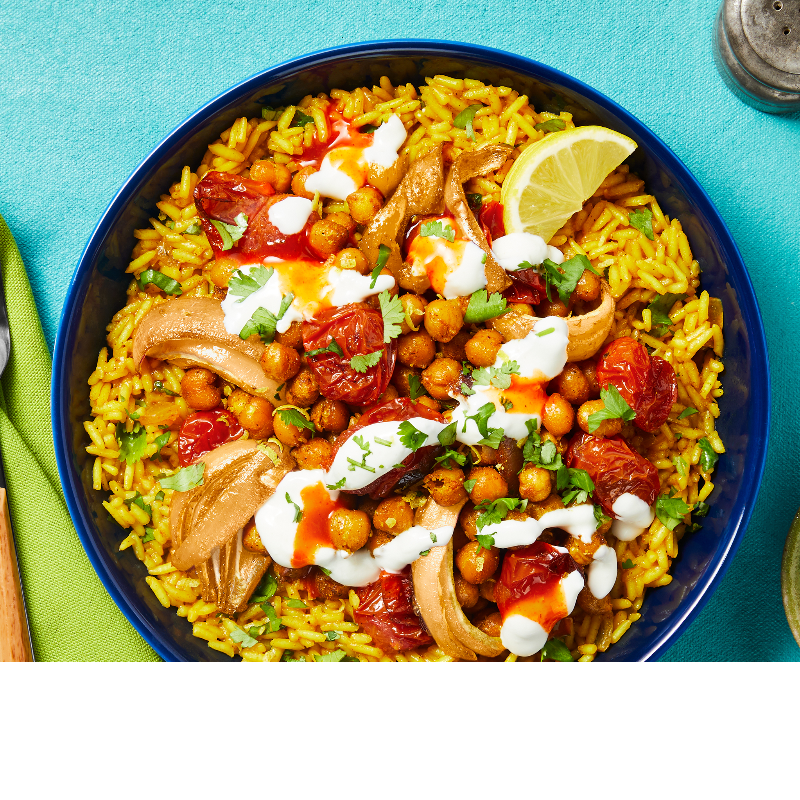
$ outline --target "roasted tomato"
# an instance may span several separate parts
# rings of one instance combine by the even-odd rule
[[[356,590],[359,597],[359,607],[354,613],[354,619],[373,639],[376,645],[385,651],[395,651],[406,650],[430,644],[434,641],[425,628],[423,622],[414,612],[412,584],[409,567],[401,574],[381,573],[377,581],[365,587]]]
[[[629,337],[622,337],[611,342],[602,353],[597,364],[596,374],[599,385],[604,388],[610,384],[615,386],[623,398],[636,413],[634,424],[642,430],[652,433],[658,430],[666,421],[673,405],[677,399],[677,379],[672,365],[660,357],[650,355],[645,346]]]
[[[403,468],[393,469],[364,488],[350,491],[342,490],[355,495],[368,495],[374,499],[386,497],[393,489],[402,490],[420,479],[432,469],[435,458],[440,450],[439,446],[425,446],[410,454],[402,462]],[[346,440],[366,426],[380,422],[400,422],[409,420],[415,417],[422,417],[444,423],[442,415],[423,405],[406,398],[397,398],[367,411],[360,418],[358,424],[346,430],[336,442],[334,455]]]
[[[655,502],[660,486],[657,469],[651,462],[631,449],[622,437],[599,438],[583,432],[572,441],[568,450],[566,461],[568,467],[577,468],[587,471],[595,486],[594,497],[609,515],[613,515],[612,506],[618,497],[626,493],[633,494],[651,505]]]
[[[494,240],[505,235],[505,230],[503,220],[503,205],[496,201],[482,204],[478,217],[479,223],[487,239],[490,246]]]
[[[187,417],[180,429],[178,440],[179,463],[184,467],[196,463],[201,456],[230,441],[237,439],[242,436],[244,432],[234,415],[221,408],[216,410],[196,412]]]
[[[512,282],[511,286],[504,291],[503,295],[509,303],[528,303],[537,306],[546,296],[546,288],[544,279],[537,268],[532,268],[519,270],[507,273]]]
[[[305,227],[298,234],[285,235],[269,220],[269,207],[292,195],[276,195],[271,184],[225,173],[209,172],[198,184],[194,193],[195,201],[201,217],[202,226],[217,259],[233,257],[249,263],[253,260],[271,256],[287,259],[301,260],[305,259],[318,260],[308,245],[308,233],[311,226],[320,216],[313,211]],[[225,251],[222,236],[211,220],[231,225],[237,225],[236,218],[243,213],[247,218],[247,226],[241,238]]]
[[[388,344],[384,343],[384,324],[381,312],[363,304],[349,304],[344,306],[325,309],[311,322],[304,322],[302,328],[304,346],[306,353],[327,348],[335,341],[343,355],[331,351],[307,356],[309,366],[316,376],[320,391],[325,397],[358,406],[365,406],[375,403],[388,386],[395,365],[397,345],[395,338]],[[382,350],[378,363],[360,373],[351,367],[351,359],[355,356],[371,354]]]
[[[518,613],[537,621],[548,633],[557,621],[568,615],[560,585],[561,579],[578,568],[576,563],[569,554],[560,552],[552,545],[538,541],[528,546],[507,552],[498,582],[495,586],[495,596],[498,607],[504,619],[511,614]]]

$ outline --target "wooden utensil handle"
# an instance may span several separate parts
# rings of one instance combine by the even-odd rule
[[[18,569],[5,489],[0,489],[0,662],[29,662],[33,661],[21,583]]]

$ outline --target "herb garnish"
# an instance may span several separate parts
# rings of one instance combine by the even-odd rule
[[[341,348],[338,344],[335,339],[331,339],[331,342],[324,348],[320,348],[309,351],[306,354],[307,357],[313,357],[325,354],[326,353],[332,353],[343,358],[344,354]]]
[[[462,434],[466,432],[467,424],[468,420],[474,420],[480,434],[484,437],[489,437],[488,420],[496,410],[494,403],[488,402],[479,408],[475,415],[466,416],[462,430]]]
[[[568,468],[568,480],[567,491],[561,496],[565,506],[569,505],[574,500],[577,506],[586,502],[589,496],[594,490],[594,484],[589,475],[585,470],[574,468]]]
[[[281,419],[284,424],[288,425],[292,425],[299,429],[307,429],[313,432],[315,431],[315,426],[307,417],[298,410],[294,408],[281,408],[275,412]]]
[[[366,373],[368,369],[376,365],[379,361],[384,351],[382,349],[372,353],[361,355],[357,355],[351,358],[350,365],[353,370],[359,373]]]
[[[541,338],[554,332],[556,328],[552,327],[536,333],[536,336]]]
[[[234,224],[230,224],[217,220],[210,220],[211,223],[219,233],[223,243],[222,250],[225,251],[232,249],[233,245],[241,239],[245,232],[248,225],[248,218],[246,214],[241,213],[234,218]]]
[[[463,482],[463,487],[467,493],[471,493],[475,486],[477,481],[476,479],[470,479]]]
[[[415,373],[409,373],[408,378],[409,396],[411,400],[415,400],[426,394],[426,391],[419,376]]]
[[[259,642],[242,629],[237,627],[230,632],[230,638],[233,642],[241,644],[241,646],[245,648],[254,646]]]
[[[387,246],[383,244],[380,244],[378,250],[378,255],[375,268],[372,270],[371,277],[370,289],[374,288],[378,277],[385,266],[391,253],[391,249]]]
[[[527,506],[527,500],[505,497],[492,502],[484,501],[476,506],[481,512],[476,521],[476,525],[479,531],[488,525],[500,523],[507,515],[509,511],[516,510],[524,511]]]
[[[581,254],[579,254],[559,265],[550,259],[544,259],[543,263],[547,297],[552,303],[551,287],[556,288],[561,301],[567,306],[571,296],[585,270],[589,270],[600,277],[602,277],[592,266],[588,258]]]
[[[688,417],[698,413],[696,409],[689,407],[684,409],[678,417],[678,421]]]
[[[652,242],[655,238],[652,225],[653,214],[649,209],[644,208],[637,211],[633,211],[629,213],[629,224],[645,235]]]
[[[555,661],[564,662],[573,662],[574,659],[570,651],[564,643],[559,639],[550,639],[545,644],[541,651],[540,662],[547,658]]]
[[[163,273],[152,269],[147,269],[142,272],[138,279],[138,285],[141,290],[145,289],[147,285],[152,284],[169,295],[180,295],[182,292],[181,284]]]
[[[647,307],[651,313],[651,327],[650,334],[656,338],[660,338],[666,334],[670,328],[672,322],[668,314],[673,305],[679,300],[685,299],[686,295],[682,294],[667,293],[667,294],[657,296]]]
[[[607,419],[614,419],[618,418],[624,421],[632,421],[636,415],[613,384],[609,384],[606,388],[601,389],[600,395],[604,404],[604,408],[588,416],[588,428],[590,433],[596,431],[602,422]]]
[[[454,126],[458,128],[465,129],[468,136],[472,141],[476,141],[473,125],[475,114],[483,108],[482,104],[474,104],[469,106],[458,114],[453,121]]]
[[[153,390],[170,396],[175,397],[181,396],[179,394],[165,387],[164,383],[160,380],[156,380],[153,384]]]
[[[600,527],[612,519],[604,513],[602,507],[599,505],[594,505],[594,517],[597,523],[596,528]]]
[[[286,492],[285,497],[287,503],[294,506],[295,510],[293,517],[293,523],[299,523],[302,519],[303,513],[298,504],[295,503],[291,498],[288,492]]]
[[[334,484],[326,484],[326,488],[330,490],[339,490],[344,486],[346,482],[346,478],[342,478]]]
[[[251,318],[244,326],[239,334],[240,338],[245,340],[254,334],[258,334],[264,344],[270,344],[274,339],[278,322],[285,314],[294,299],[294,295],[290,293],[282,297],[281,304],[277,316],[263,306],[256,309]]]
[[[419,430],[410,422],[404,421],[399,426],[398,431],[401,444],[410,450],[415,451],[422,447],[427,440],[429,435]]]
[[[699,440],[698,444],[701,450],[699,464],[703,472],[710,473],[715,466],[719,458],[718,454],[714,450],[709,441],[705,436]]]
[[[656,516],[668,529],[673,530],[684,521],[684,516],[692,509],[680,498],[672,497],[671,494],[660,494],[656,500],[655,509]]]
[[[464,316],[464,323],[469,324],[483,322],[501,315],[507,311],[507,301],[498,293],[494,293],[487,297],[487,290],[481,289],[472,294]]]
[[[140,461],[144,453],[147,435],[144,427],[136,423],[131,432],[126,432],[125,423],[119,422],[115,428],[115,437],[119,446],[119,456],[120,460],[130,464]]]
[[[533,129],[546,133],[554,132],[564,130],[566,126],[565,120],[554,118],[537,123]]]
[[[509,388],[511,384],[511,376],[520,374],[520,367],[518,363],[512,360],[505,363],[498,368],[493,366],[477,369],[472,372],[472,376],[475,384],[483,386],[489,386],[491,385],[504,390]]]
[[[466,457],[464,454],[452,449],[447,448],[442,455],[436,457],[435,462],[445,468],[452,468],[453,464],[447,462],[453,462],[459,466],[464,466],[466,463]]]
[[[250,269],[249,274],[245,274],[241,269],[236,271],[230,279],[228,289],[228,294],[240,298],[237,302],[241,303],[246,298],[264,286],[271,278],[274,273],[274,269],[261,266],[257,266]]]
[[[450,242],[454,242],[455,236],[455,232],[451,226],[439,220],[433,220],[422,224],[419,235],[423,237],[429,237],[431,236],[444,239]]]
[[[399,296],[392,297],[387,290],[380,293],[378,297],[384,325],[384,343],[388,343],[402,333],[401,325],[405,320],[405,312]]]
[[[631,569],[635,567],[637,565],[629,558],[620,566],[624,569]]]
[[[175,491],[182,492],[188,491],[197,487],[203,484],[203,476],[206,465],[202,462],[185,467],[179,470],[174,475],[159,478],[160,485],[165,489],[171,489]]]
[[[439,433],[437,437],[440,444],[446,447],[451,445],[456,441],[457,427],[457,422],[451,422]]]
[[[304,127],[310,124],[315,124],[313,117],[306,114],[298,108],[293,117],[292,122],[290,127],[296,127],[300,126]]]
[[[150,527],[145,527],[145,535],[142,539],[142,543],[147,543],[147,542],[155,540],[154,529]]]

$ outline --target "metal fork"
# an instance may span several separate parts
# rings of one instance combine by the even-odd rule
[[[7,500],[5,476],[2,464],[2,453],[0,450],[0,662],[25,662],[34,660],[24,595],[21,584],[19,568]],[[8,364],[11,347],[11,339],[2,278],[2,269],[0,269],[0,377]]]

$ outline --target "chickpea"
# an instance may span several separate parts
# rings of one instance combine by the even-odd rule
[[[480,592],[480,596],[492,603],[496,603],[496,599],[495,590],[497,581],[493,579],[489,579],[481,584],[479,588]]]
[[[471,338],[466,342],[465,349],[466,358],[475,366],[480,367],[488,367],[493,365],[497,358],[497,354],[503,342],[503,338],[501,334],[496,331],[489,329],[481,329]]]
[[[491,613],[479,620],[475,626],[489,637],[500,637],[502,625],[502,617],[499,611]]]
[[[523,316],[534,316],[534,310],[532,304],[522,303],[509,304],[509,311],[518,315]]]
[[[499,565],[500,558],[498,548],[493,547],[488,550],[482,548],[478,542],[470,542],[457,552],[455,559],[456,565],[465,581],[477,586],[485,581],[495,573]]]
[[[439,342],[437,348],[443,357],[454,359],[460,363],[467,359],[465,346],[470,337],[469,331],[461,330],[448,342]]]
[[[561,317],[567,317],[569,313],[568,307],[558,298],[554,298],[552,302],[547,300],[545,300],[538,305],[538,311],[537,316],[542,317],[552,316]]]
[[[412,527],[414,523],[414,513],[410,506],[403,498],[396,496],[387,498],[380,503],[374,513],[372,523],[376,529],[394,536]]]
[[[555,379],[555,383],[558,393],[573,405],[580,405],[588,400],[590,395],[590,390],[588,382],[582,370],[575,363],[567,363],[560,375]]]
[[[463,314],[457,300],[435,300],[428,304],[425,310],[424,319],[425,328],[434,340],[441,342],[448,342],[453,339],[463,326]]]
[[[464,472],[459,468],[450,469],[439,467],[425,477],[423,484],[430,494],[434,501],[443,506],[450,506],[464,501],[467,497],[467,493],[463,486],[464,480]]]
[[[546,402],[542,414],[542,423],[547,430],[555,436],[562,436],[568,433],[572,429],[575,419],[575,413],[573,408],[568,401],[559,394],[555,393],[550,396]]]
[[[349,596],[350,587],[341,584],[335,581],[323,573],[320,569],[315,569],[313,576],[316,593],[325,600],[330,600],[343,599]]]
[[[222,390],[218,376],[209,370],[202,368],[191,368],[185,372],[181,381],[181,394],[190,408],[200,411],[205,411],[213,409],[220,405]]]
[[[596,376],[596,362],[592,360],[586,360],[578,363],[577,364],[583,372],[588,384],[591,399],[599,397],[601,388]]]
[[[329,219],[314,222],[309,232],[308,243],[312,250],[324,259],[335,254],[344,247],[348,239],[348,234],[347,230]]]
[[[588,269],[582,274],[577,283],[573,296],[577,299],[587,302],[595,300],[599,297],[601,288],[600,278]]]
[[[329,469],[333,459],[333,447],[326,439],[319,437],[311,439],[309,442],[301,444],[297,449],[292,452],[298,467],[303,470],[324,469]]]
[[[422,373],[422,382],[425,388],[434,399],[441,400],[450,399],[450,391],[458,388],[461,382],[462,374],[461,362],[448,358],[439,358],[430,364]]]
[[[590,564],[597,549],[601,546],[606,544],[605,536],[595,531],[590,542],[586,543],[577,537],[570,536],[566,546],[571,557],[581,566],[586,566]]]
[[[329,532],[332,544],[337,549],[353,552],[365,546],[370,536],[371,530],[369,518],[365,512],[356,510],[344,509],[336,509],[328,519]]]
[[[304,368],[289,382],[286,395],[286,402],[291,405],[306,408],[314,404],[320,396],[319,388],[315,377],[312,371],[308,368]]]
[[[439,413],[441,410],[440,404],[432,398],[426,395],[421,395],[423,396],[418,397],[415,402]]]
[[[470,494],[470,500],[476,505],[486,501],[492,502],[502,497],[507,497],[508,485],[506,481],[498,471],[491,467],[474,467],[469,472],[468,481],[475,481]]]
[[[551,471],[529,464],[519,473],[519,489],[520,497],[528,500],[532,502],[539,502],[544,500],[550,495],[551,489]]]
[[[302,363],[297,350],[285,344],[274,341],[266,346],[261,362],[263,368],[268,377],[282,384],[294,377],[299,372]]]
[[[492,466],[498,464],[498,450],[484,445],[478,445],[476,448],[478,452],[478,461],[473,463],[476,466]]]
[[[300,428],[284,421],[280,411],[276,411],[273,417],[274,434],[282,443],[292,448],[297,447],[311,439],[311,432],[306,428]]]
[[[273,406],[268,400],[251,395],[240,389],[235,389],[228,399],[228,409],[235,414],[240,424],[252,438],[257,439],[267,438],[273,435],[274,428],[273,423]]]
[[[302,323],[298,321],[293,321],[285,333],[276,333],[275,341],[283,345],[299,350],[303,348],[302,333]]]
[[[314,193],[306,190],[305,185],[307,178],[318,171],[313,167],[307,166],[295,173],[291,182],[292,191],[295,195],[312,200],[314,199]]]
[[[338,400],[334,400],[322,397],[312,407],[310,414],[311,418],[318,430],[322,432],[339,433],[346,429],[349,421],[349,412],[346,405],[342,402]]]
[[[462,608],[470,609],[474,607],[480,598],[479,588],[474,585],[464,580],[460,575],[456,575],[454,579],[456,595],[457,601]]]
[[[526,509],[529,515],[538,520],[547,512],[564,508],[564,504],[559,495],[554,493],[541,502],[535,503],[529,503]]]
[[[420,371],[407,366],[397,365],[394,371],[391,379],[391,383],[397,390],[400,397],[410,397],[410,378],[413,376],[420,377]]]
[[[556,437],[547,430],[543,430],[541,433],[542,442],[552,441],[556,448],[557,452],[563,456],[566,452],[568,448],[568,441],[563,437]]]
[[[374,554],[375,549],[391,542],[394,538],[392,535],[384,532],[373,532],[368,541],[367,546],[371,553]]]
[[[424,312],[428,301],[419,295],[411,293],[407,293],[399,297],[406,317],[401,326],[401,330],[404,335],[413,331],[409,325],[408,319],[416,330],[418,329],[424,317]]]
[[[356,231],[357,227],[357,224],[349,214],[342,212],[330,212],[325,215],[325,219],[335,223],[339,225],[347,231],[349,235]]]
[[[419,331],[401,335],[397,338],[397,359],[403,365],[420,369],[427,367],[434,359],[436,352],[434,341],[424,329]]]
[[[390,384],[384,392],[378,399],[374,405],[377,406],[398,398],[400,396],[398,391],[395,386]]]
[[[267,182],[271,184],[277,193],[281,194],[287,192],[292,182],[292,175],[289,169],[284,165],[265,159],[255,162],[250,169],[250,177],[254,180]]]
[[[242,546],[250,552],[256,553],[267,558],[267,567],[271,563],[271,559],[264,545],[256,528],[254,519],[251,519],[247,524],[244,529],[242,541]]]
[[[479,531],[477,527],[477,520],[483,512],[475,507],[470,501],[462,508],[459,519],[460,524],[467,539],[474,542]]]
[[[367,224],[383,205],[383,195],[376,188],[369,186],[364,186],[347,196],[346,200],[352,217],[358,223],[363,225]]]
[[[365,275],[370,273],[369,263],[361,251],[357,248],[346,248],[333,256],[333,265],[338,268],[344,270],[354,270],[360,274]]]
[[[593,431],[589,431],[589,416],[605,408],[606,407],[602,399],[588,401],[582,404],[578,410],[577,419],[579,427],[584,431],[600,438],[609,438],[614,436],[620,434],[623,426],[623,420],[618,418],[608,419],[601,421],[598,427]]]
[[[223,261],[216,261],[212,267],[210,275],[212,281],[218,288],[227,289],[231,277],[238,268],[238,264],[233,261],[221,260]]]

